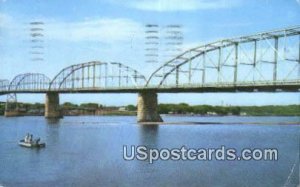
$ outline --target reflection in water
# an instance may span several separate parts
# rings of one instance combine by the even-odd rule
[[[46,124],[47,122],[46,131],[46,139],[47,143],[50,142],[50,144],[55,144],[59,142],[60,127],[61,123],[61,122],[60,118],[46,118]]]
[[[140,140],[139,145],[143,145],[149,147],[157,147],[157,144],[159,125],[140,125],[139,128],[139,136]]]
[[[47,122],[47,124],[60,124],[60,119],[62,118],[46,118]]]
[[[148,156],[149,154],[149,149],[152,148],[159,148],[158,143],[159,129],[159,125],[139,125],[139,140],[138,144],[135,145],[138,146],[146,146],[148,150],[147,149]],[[145,175],[151,175],[152,172],[154,172],[153,169],[149,163],[149,158],[145,159],[147,160],[141,162],[139,161],[134,163],[138,170]]]

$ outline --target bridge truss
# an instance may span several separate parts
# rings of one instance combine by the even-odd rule
[[[4,79],[0,79],[0,91],[4,91],[8,90],[9,84],[10,84],[9,80]]]
[[[93,91],[102,90],[125,89],[136,88],[143,87],[146,82],[146,78],[136,70],[133,69],[123,64],[115,62],[110,63],[106,62],[93,61],[91,62],[74,65],[65,68],[58,73],[51,82],[49,88],[50,91],[74,92],[79,91]]]
[[[261,33],[253,35],[221,40],[197,47],[188,50],[167,62],[157,69],[150,77],[147,82],[146,87],[150,88],[154,87],[159,88],[170,88],[217,87],[226,87],[247,86],[254,87],[258,86],[287,85],[296,85],[299,90],[300,80],[300,26],[284,29]]]
[[[46,75],[38,73],[27,73],[25,74],[21,74],[14,77],[12,81],[7,85],[5,89],[7,89],[8,92],[6,106],[6,111],[13,111],[18,110],[17,96],[16,93],[18,91],[27,92],[25,91],[32,92],[30,91],[41,92],[46,92],[49,86],[50,80]]]

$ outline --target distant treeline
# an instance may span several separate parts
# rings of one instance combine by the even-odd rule
[[[191,106],[187,104],[183,103],[179,104],[159,104],[159,113],[162,114],[188,114],[211,115],[239,115],[262,116],[300,116],[300,105],[289,105],[283,106],[279,105],[257,106],[219,106],[203,105],[199,105]]]
[[[35,114],[40,114],[44,112],[44,104],[38,103],[33,103],[35,104],[29,103],[18,103],[18,109],[22,111],[25,111],[30,114],[30,113]],[[0,115],[4,115],[5,107],[5,103],[0,103]]]
[[[181,103],[179,104],[159,104],[158,108],[159,114],[179,114],[186,115],[184,114],[207,115],[238,115],[261,116],[300,116],[300,105],[284,105],[286,106],[279,105],[257,106],[221,106],[201,105],[197,105],[191,106],[185,103]],[[83,103],[79,105],[68,102],[61,104],[61,109],[66,111],[69,110],[93,110],[120,109],[128,111],[136,111],[137,107],[133,105],[129,105],[121,107],[113,106],[105,106],[100,104],[94,103]],[[44,112],[44,104],[38,103],[33,104],[27,103],[18,103],[19,109],[20,109],[29,113]],[[0,103],[0,115],[4,114],[5,107],[5,103]]]

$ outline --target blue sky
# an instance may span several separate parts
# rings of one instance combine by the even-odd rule
[[[173,24],[181,24],[184,28],[184,42],[183,47],[187,49],[219,39],[244,35],[296,25],[300,24],[300,0],[184,0],[129,0],[125,1],[119,0],[75,0],[71,1],[51,0],[0,0],[0,57],[1,61],[0,78],[12,79],[17,74],[29,72],[36,72],[43,73],[52,78],[63,68],[73,64],[81,63],[93,60],[108,61],[118,61],[137,69],[147,76],[159,66],[159,64],[145,64],[143,47],[141,45],[144,35],[144,25],[150,23],[162,25]],[[230,94],[220,93],[216,94],[209,93],[205,94],[159,94],[159,103],[173,103],[186,102],[192,104],[207,104],[218,105],[222,104],[243,105],[288,104],[296,104],[300,102],[299,93],[248,93]],[[108,105],[123,105],[136,103],[136,94],[80,94],[78,95],[61,95],[61,102],[69,101],[78,103],[85,102],[96,102]],[[30,44],[28,34],[28,22],[42,19],[45,23],[45,61],[41,62],[31,61],[28,52]],[[44,95],[20,95],[18,100],[32,102],[43,102]],[[0,100],[5,101],[5,97],[1,95]]]

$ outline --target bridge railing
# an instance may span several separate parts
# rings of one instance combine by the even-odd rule
[[[160,91],[175,92],[230,92],[266,92],[264,91],[280,92],[284,91],[285,92],[296,92],[300,91],[300,82],[299,78],[294,80],[284,81],[255,81],[257,82],[249,81],[239,82],[235,83],[229,82],[224,82],[216,84],[217,83],[207,83],[203,84],[201,83],[197,84],[193,84],[185,83],[179,84],[175,87],[172,85],[162,85],[158,87],[154,86],[148,86],[143,89],[155,89]]]

